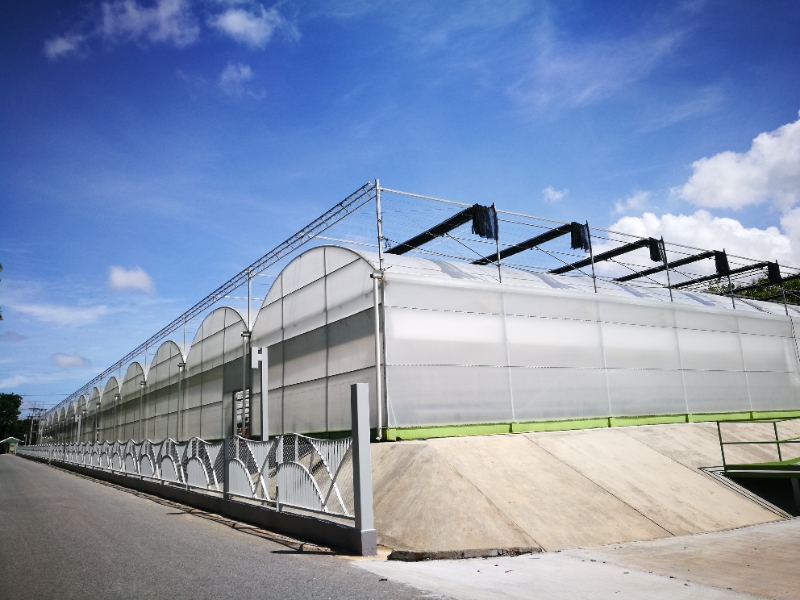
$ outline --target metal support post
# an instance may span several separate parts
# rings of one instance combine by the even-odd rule
[[[99,413],[101,406],[100,400],[96,402],[95,421],[95,433],[94,440],[96,444],[99,440]]]
[[[247,394],[248,388],[250,387],[248,379],[249,372],[248,365],[249,343],[251,332],[249,331],[245,331],[241,333],[243,344],[242,371],[242,409],[241,413],[242,433],[242,437],[248,438],[245,419]],[[235,420],[234,422],[234,432],[235,430]],[[234,412],[235,410],[235,401],[234,403]]]
[[[114,416],[113,435],[113,441],[117,441],[118,437],[118,405],[121,400],[121,396],[119,393],[115,393],[114,397],[113,418]]]
[[[140,442],[144,440],[143,429],[144,422],[143,409],[143,394],[146,383],[144,380],[139,382],[140,388],[140,395],[139,418],[139,440]]]
[[[181,361],[177,365],[179,369],[178,388],[178,398],[176,432],[176,437],[177,441],[181,441],[183,434],[183,422],[185,409],[184,405],[183,390],[183,379],[184,369],[186,365],[185,362]]]
[[[373,307],[374,315],[375,366],[376,370],[376,404],[377,408],[376,417],[376,438],[379,442],[382,438],[382,423],[383,419],[382,412],[382,348],[381,339],[380,316],[379,279],[383,279],[383,272],[379,273],[372,273],[371,277],[373,281],[373,295],[374,303]]]
[[[30,417],[30,430],[28,438],[28,442],[31,443],[33,439],[33,418],[35,411],[35,409],[30,409],[29,413]]]
[[[354,491],[355,529],[360,532],[361,550],[361,556],[373,556],[377,554],[377,535],[374,528],[373,509],[373,496],[370,447],[369,396],[369,387],[367,383],[351,384],[352,451],[354,475]]]
[[[260,403],[261,425],[261,437],[262,441],[266,441],[269,437],[268,392],[268,347],[251,347],[251,369],[260,369]]]
[[[673,295],[671,285],[669,267],[664,239],[663,240],[663,235],[660,239],[663,261],[667,279],[667,285],[669,292],[670,297],[670,301],[673,302]]]
[[[589,247],[589,251],[592,271],[592,275],[594,290],[595,293],[597,293],[596,277],[592,243],[591,238],[591,231],[587,220],[585,223],[587,231],[587,236]]]
[[[499,241],[499,227],[496,227],[495,236],[495,241],[497,261],[498,275],[499,283],[502,283],[501,260],[500,256]],[[492,203],[492,207],[495,218],[495,226],[498,226],[496,208],[495,203]]]
[[[379,179],[375,179],[376,198],[376,221],[379,265],[379,272],[371,275],[373,283],[374,317],[376,373],[376,405],[377,409],[376,434],[376,439],[380,441],[382,437],[383,411],[383,396],[382,345],[380,331],[380,298],[379,293],[384,277],[383,240],[381,198],[381,191]]]

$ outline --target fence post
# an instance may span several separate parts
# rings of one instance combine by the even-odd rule
[[[360,535],[361,556],[373,556],[377,554],[377,535],[374,528],[373,515],[373,497],[370,452],[369,392],[367,383],[351,384],[352,445],[352,451],[354,475],[355,527]]]

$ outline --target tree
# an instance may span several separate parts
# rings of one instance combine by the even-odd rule
[[[733,284],[733,293],[735,297],[750,298],[756,300],[767,300],[782,304],[784,293],[787,304],[800,304],[800,279],[792,279],[785,281],[782,285],[769,285],[769,281],[767,276],[763,276],[750,282],[745,282],[739,285]],[[725,295],[730,295],[730,289],[726,281],[721,279],[715,284],[710,285],[706,291],[710,293]],[[748,287],[753,284],[762,284],[762,288],[739,291],[739,288]]]
[[[0,393],[0,439],[4,439],[9,436],[14,436],[20,439],[18,434],[21,428],[18,418],[20,414],[19,408],[22,402],[22,396],[12,393]]]

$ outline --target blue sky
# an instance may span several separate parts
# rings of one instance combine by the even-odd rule
[[[467,202],[496,203],[504,209],[618,229],[800,265],[800,45],[800,3],[793,0],[764,2],[501,2],[325,1],[263,3],[253,0],[64,0],[4,3],[0,9],[0,262],[4,267],[0,289],[0,391],[13,391],[52,405],[127,352],[211,290],[366,181],[378,177],[385,186]]]

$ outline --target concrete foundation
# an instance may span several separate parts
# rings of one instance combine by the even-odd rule
[[[372,451],[376,527],[381,544],[420,556],[478,549],[526,547],[548,551],[726,530],[782,519],[776,514],[698,469],[722,464],[715,423],[689,423],[561,432],[483,436],[373,444]],[[756,446],[743,446],[730,450],[739,462],[762,460],[771,450]]]

